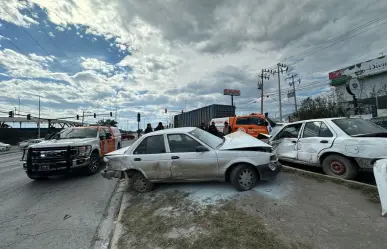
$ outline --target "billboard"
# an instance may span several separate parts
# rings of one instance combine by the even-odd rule
[[[236,96],[240,96],[240,90],[234,89],[224,89],[224,95]]]
[[[381,73],[387,71],[387,57],[383,56],[364,62],[360,63],[344,68],[334,71],[329,73],[329,80],[333,81],[332,82],[332,85],[335,85],[344,84],[349,77],[355,77],[365,75],[372,75]]]

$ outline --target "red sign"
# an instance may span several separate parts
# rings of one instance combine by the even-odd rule
[[[342,69],[332,72],[329,73],[329,79],[332,80],[339,78],[343,77],[342,76],[343,71],[344,73],[344,69]]]
[[[240,96],[240,90],[234,89],[224,89],[224,95],[239,96]]]

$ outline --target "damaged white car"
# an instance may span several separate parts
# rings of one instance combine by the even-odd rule
[[[273,152],[271,146],[244,133],[239,131],[226,136],[222,139],[198,128],[190,127],[169,129],[149,133],[143,136],[131,146],[107,154],[104,158],[107,168],[100,173],[106,179],[125,177],[125,173],[131,180],[132,187],[139,192],[145,192],[150,191],[156,182],[181,182],[204,181],[230,181],[238,190],[243,191],[253,188],[258,180],[273,180],[282,168]]]
[[[376,160],[387,157],[387,153],[385,148],[387,144],[387,130],[367,120],[356,118],[327,118],[323,119],[307,120],[291,123],[285,126],[278,132],[270,138],[269,143],[273,148],[279,160],[284,161],[298,163],[313,166],[322,167],[326,174],[345,179],[354,179],[359,171],[371,171]]]

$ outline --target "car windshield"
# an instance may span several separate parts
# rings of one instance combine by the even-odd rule
[[[220,138],[207,132],[197,128],[197,129],[194,130],[190,132],[189,133],[201,141],[206,144],[210,147],[214,149],[218,147],[223,141],[224,140]]]
[[[97,128],[68,128],[70,129],[66,129],[57,134],[57,139],[62,139],[81,138],[93,138],[97,137],[98,132]]]
[[[387,131],[386,129],[377,125],[370,121],[362,119],[356,118],[347,118],[345,119],[340,119],[332,120],[333,124],[334,123],[347,134],[351,136],[354,136],[363,134],[382,133],[386,133]]]

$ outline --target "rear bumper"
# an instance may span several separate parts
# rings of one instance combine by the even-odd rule
[[[282,165],[278,161],[274,161],[267,164],[260,165],[256,166],[256,167],[259,172],[260,176],[260,180],[266,181],[275,179],[278,174],[282,169]]]
[[[69,163],[65,161],[52,162],[42,163],[34,163],[30,162],[30,163],[27,162],[23,163],[23,169],[30,175],[35,176],[50,176],[61,175],[72,172],[77,170],[88,166],[90,161],[90,160],[89,156],[88,158],[80,158],[72,160]]]

